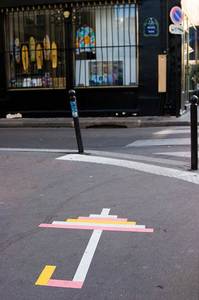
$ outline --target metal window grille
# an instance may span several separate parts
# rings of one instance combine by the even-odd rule
[[[74,29],[74,49],[73,49],[75,60],[75,83],[76,87],[89,87],[112,86],[130,86],[137,85],[138,81],[138,73],[137,62],[138,52],[137,29],[137,15],[136,4],[131,4],[95,4],[85,5],[73,9]]]
[[[68,64],[65,41],[71,37],[66,37],[64,17],[64,11],[71,11],[72,31],[73,38],[72,43],[74,78],[75,87],[120,87],[137,86],[138,82],[138,33],[137,4],[129,2],[116,3],[88,2],[74,2],[56,5],[31,6],[29,7],[3,10],[3,15],[5,12],[5,33],[8,89],[40,88],[65,88],[67,84],[66,77],[69,78],[66,73],[66,64]]]
[[[8,89],[35,88],[63,88],[66,86],[65,77],[65,62],[64,27],[63,8],[42,8],[38,7],[37,9],[33,8],[23,8],[10,11],[7,11],[5,21],[6,54],[7,62]]]

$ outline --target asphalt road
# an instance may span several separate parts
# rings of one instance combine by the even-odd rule
[[[198,194],[199,174],[189,170],[190,160],[188,156],[190,147],[184,139],[189,138],[188,128],[172,128],[169,133],[167,128],[114,129],[90,129],[82,131],[86,155],[72,154],[77,150],[73,129],[24,129],[0,129],[0,191],[0,299],[5,300],[53,299],[60,300],[64,299],[129,300],[175,300],[199,300],[199,248],[198,231],[199,209]],[[111,220],[107,221],[107,216],[101,216],[101,224],[98,220],[100,216],[89,216],[102,213],[113,215]],[[135,220],[137,225],[146,225],[135,233],[135,225],[128,223]],[[55,221],[61,221],[66,223],[65,227],[59,228],[58,223],[51,224]],[[78,217],[89,217],[90,221],[83,219]],[[156,145],[151,145],[151,140],[156,141]],[[116,220],[121,217],[129,220]],[[72,284],[73,288],[65,287]],[[158,145],[163,141],[165,145]],[[76,226],[70,225],[73,221]],[[39,227],[40,223],[46,226]],[[179,129],[186,130],[181,133]],[[90,228],[84,227],[84,223]],[[146,232],[149,228],[152,232]]]

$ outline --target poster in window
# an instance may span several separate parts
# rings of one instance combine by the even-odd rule
[[[90,86],[107,85],[111,86],[111,85],[115,86],[116,85],[123,85],[123,61],[114,61],[102,62],[96,61],[94,62],[89,62],[89,82]]]
[[[96,41],[95,32],[93,28],[87,25],[83,25],[77,30],[76,35],[76,55],[82,58],[88,59],[95,58],[95,51]]]

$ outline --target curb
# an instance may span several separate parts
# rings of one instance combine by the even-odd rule
[[[115,118],[110,117],[110,118],[79,118],[81,128],[114,128],[127,128],[150,127],[175,126],[189,126],[191,121],[185,120],[181,120],[174,117],[166,118],[166,119],[159,117],[127,118]],[[73,128],[73,122],[72,118],[40,118],[36,119],[28,118],[24,118],[22,119],[0,119],[0,128],[56,128],[60,127]]]

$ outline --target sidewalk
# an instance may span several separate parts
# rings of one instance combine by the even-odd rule
[[[190,125],[190,113],[189,109],[186,113],[179,117],[171,116],[159,116],[137,117],[98,117],[80,118],[80,124],[81,128],[111,127],[131,128],[140,127],[147,127],[170,126],[186,126]],[[10,119],[2,118],[0,121],[0,128],[27,127],[69,127],[69,128],[73,127],[73,122],[72,118],[18,118]]]

